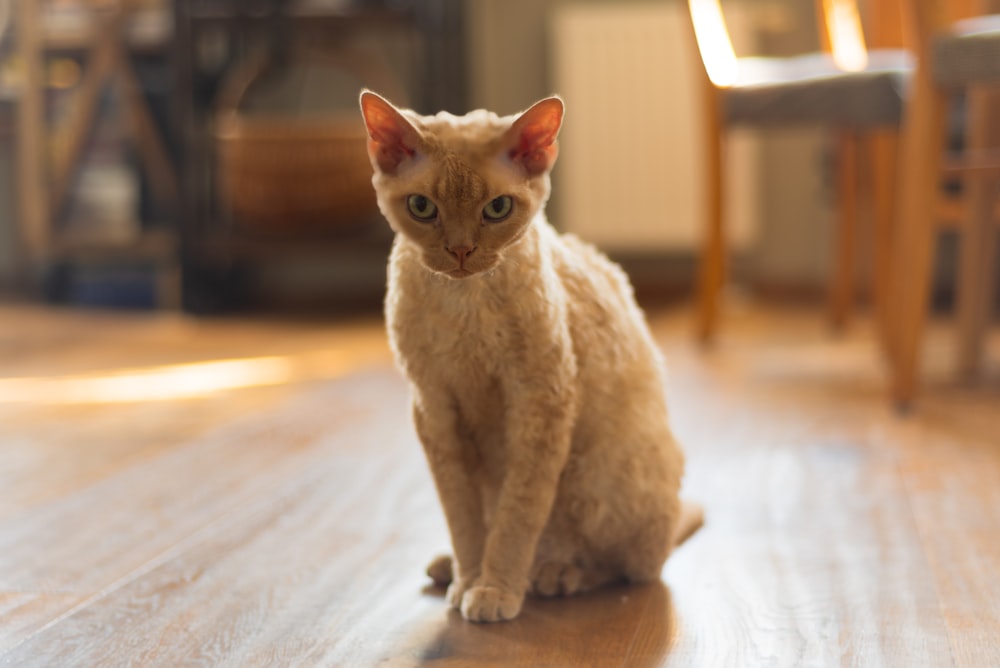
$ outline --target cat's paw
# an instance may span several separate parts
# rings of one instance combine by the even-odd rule
[[[522,608],[524,593],[516,593],[493,586],[476,585],[467,590],[462,598],[460,611],[463,617],[467,620],[474,622],[493,622],[509,620],[517,616]]]
[[[463,598],[465,594],[474,584],[474,579],[455,577],[448,587],[446,594],[446,600],[451,607],[460,610],[462,605]]]
[[[571,595],[576,593],[581,589],[582,575],[581,569],[572,564],[553,562],[545,562],[536,568],[531,579],[533,592],[540,596],[550,597],[562,595]]]
[[[447,555],[443,555],[435,558],[428,566],[425,573],[433,580],[435,586],[440,587],[446,587],[453,582],[453,570],[451,557]]]

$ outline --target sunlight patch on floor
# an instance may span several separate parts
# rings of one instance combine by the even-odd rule
[[[206,397],[217,393],[245,388],[287,384],[317,379],[341,377],[380,360],[382,355],[365,354],[355,350],[323,350],[296,354],[234,359],[223,359],[54,377],[28,377],[0,379],[0,403],[61,404],[92,404],[158,401]]]

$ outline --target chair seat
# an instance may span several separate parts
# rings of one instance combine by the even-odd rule
[[[789,58],[743,58],[739,60],[740,74],[737,83],[724,91],[724,106],[727,123],[759,126],[798,124],[837,124],[855,126],[897,125],[902,115],[904,89],[913,64],[910,55],[903,50],[874,50],[869,52],[869,60],[865,69],[857,72],[846,72],[837,68],[829,54],[810,54]]]
[[[1000,82],[1000,15],[988,15],[965,20],[954,25],[952,32],[936,39],[933,46],[933,71],[936,81],[942,86],[962,86],[978,82]]]

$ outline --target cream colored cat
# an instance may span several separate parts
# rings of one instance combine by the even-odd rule
[[[389,285],[385,305],[389,336],[396,359],[412,383],[414,418],[450,529],[455,559],[436,560],[427,571],[440,584],[450,584],[446,598],[466,619],[485,622],[511,619],[519,613],[526,591],[546,596],[571,594],[614,581],[657,580],[670,550],[701,524],[701,509],[682,506],[678,496],[684,460],[669,428],[661,372],[661,360],[624,273],[592,247],[571,236],[560,236],[545,219],[543,208],[550,191],[549,172],[555,160],[564,104],[557,97],[542,100],[518,116],[502,117],[480,110],[458,118],[445,112],[430,117],[399,109],[368,90],[360,96],[379,207],[396,234],[389,264]]]

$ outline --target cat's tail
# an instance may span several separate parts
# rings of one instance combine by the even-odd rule
[[[442,555],[435,558],[427,568],[426,573],[432,580],[437,587],[446,587],[453,581],[453,573],[452,560],[449,555]]]
[[[682,500],[679,519],[674,529],[672,541],[672,547],[675,548],[682,544],[696,532],[704,523],[704,509],[698,504]]]

